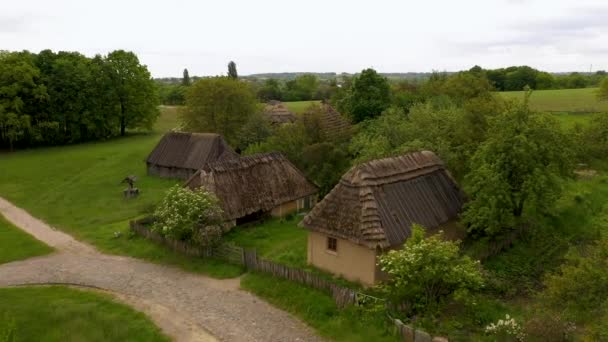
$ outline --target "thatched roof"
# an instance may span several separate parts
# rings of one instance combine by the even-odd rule
[[[324,134],[328,137],[332,137],[348,135],[353,132],[353,127],[349,120],[338,112],[330,105],[326,103],[321,103],[322,111],[322,115],[321,126]]]
[[[464,202],[463,194],[444,167],[442,161],[431,151],[421,151],[397,157],[375,160],[354,167],[343,176],[337,186],[304,218],[302,225],[311,230],[346,239],[371,248],[396,246],[402,244],[411,234],[411,227],[414,222],[429,228],[434,228],[456,218]]]
[[[272,124],[278,124],[291,123],[295,121],[296,117],[294,113],[290,112],[284,104],[278,101],[271,101],[265,106],[264,113],[268,118]]]
[[[166,167],[179,168],[197,170],[209,163],[221,160],[237,158],[238,156],[228,144],[221,135],[213,133],[193,133],[171,132],[164,135],[163,137],[148,157],[146,163]]]
[[[192,189],[202,187],[212,192],[218,197],[221,203],[227,220],[231,220],[261,211],[269,211],[281,204],[315,194],[319,189],[311,182],[292,164],[281,154],[277,152],[257,154],[210,164],[193,175],[185,184]]]

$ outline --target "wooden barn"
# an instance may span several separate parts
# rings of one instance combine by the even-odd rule
[[[208,164],[196,173],[186,182],[186,186],[192,189],[202,187],[214,193],[220,201],[228,225],[236,225],[257,219],[266,215],[281,217],[300,210],[307,210],[315,204],[318,188],[310,181],[290,162],[281,154],[277,152],[257,154],[236,159],[230,159]]]
[[[271,101],[266,104],[263,113],[268,118],[272,125],[278,125],[288,123],[292,123],[297,119],[294,113],[290,112],[287,108],[282,102],[278,101]]]
[[[308,247],[308,263],[348,279],[372,286],[384,277],[377,265],[377,256],[387,250],[398,248],[410,237],[412,224],[418,223],[433,231],[443,228],[456,219],[464,201],[463,193],[445,168],[443,163],[433,152],[423,151],[396,157],[371,161],[354,167],[346,173],[332,191],[310,211],[301,224],[309,230]]]
[[[165,134],[146,160],[148,175],[170,178],[187,179],[193,175],[196,171],[202,168],[209,163],[219,161],[238,158],[238,154],[234,152],[221,135],[212,133],[193,133],[172,132]]]

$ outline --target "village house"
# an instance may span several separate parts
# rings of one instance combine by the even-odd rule
[[[420,224],[429,229],[438,229],[451,222],[456,218],[464,202],[463,194],[444,166],[443,162],[431,151],[422,151],[396,157],[375,160],[355,166],[345,174],[331,192],[310,211],[301,224],[309,230],[308,245],[308,263],[352,281],[357,281],[367,285],[375,284],[384,277],[377,264],[377,257],[387,250],[399,248],[411,234],[411,228],[414,223]]]
[[[238,154],[231,148],[221,135],[213,133],[195,133],[171,132],[165,134],[146,160],[148,175],[170,178],[187,179],[192,176],[195,172],[212,162],[231,159],[238,158]]]
[[[220,161],[208,164],[192,176],[184,185],[192,189],[202,187],[215,194],[218,198],[229,226],[245,223],[269,215],[276,217],[282,217],[301,210],[306,210],[312,207],[316,202],[318,188],[310,181],[290,162],[281,153],[271,152]]]
[[[289,111],[283,103],[279,101],[271,101],[266,104],[263,113],[268,119],[272,125],[279,125],[287,123],[293,123],[296,119],[295,114]]]

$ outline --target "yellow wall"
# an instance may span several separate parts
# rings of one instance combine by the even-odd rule
[[[365,285],[373,285],[376,281],[376,251],[343,239],[337,239],[337,252],[327,251],[327,235],[320,233],[310,231],[308,238],[308,263],[313,265],[320,269],[339,275],[349,280],[359,282]]]

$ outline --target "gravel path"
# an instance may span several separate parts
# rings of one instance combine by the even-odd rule
[[[78,241],[66,234],[56,230],[0,197],[0,213],[16,226],[58,250],[55,254],[0,265],[0,286],[11,286],[33,284],[66,284],[97,288],[111,292],[120,300],[147,314],[165,333],[177,341],[321,341],[314,333],[300,321],[239,288],[239,279],[219,280],[182,271],[176,268],[154,264],[132,258],[102,254],[93,247]]]

